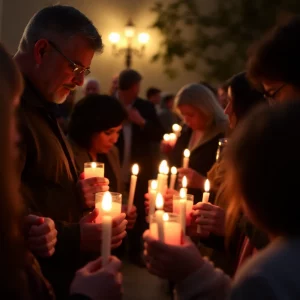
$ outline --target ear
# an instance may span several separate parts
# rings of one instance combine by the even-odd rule
[[[41,39],[37,41],[34,46],[34,55],[35,63],[39,65],[40,64],[41,64],[43,58],[45,53],[46,53],[50,46],[47,40],[45,39]]]

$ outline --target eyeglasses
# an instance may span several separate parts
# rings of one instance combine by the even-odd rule
[[[70,59],[62,53],[62,52],[53,42],[49,41],[48,41],[51,46],[59,53],[70,63],[72,70],[73,71],[75,75],[79,75],[84,74],[84,76],[86,76],[90,74],[91,72],[89,68],[86,68],[77,64]]]
[[[274,93],[270,94],[269,92],[265,91],[264,94],[265,99],[267,99],[271,104],[275,102],[276,95],[279,93],[282,88],[286,86],[286,83],[282,85],[277,89],[276,89]]]

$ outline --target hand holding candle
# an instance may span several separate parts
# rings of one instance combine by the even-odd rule
[[[176,167],[172,167],[171,170],[171,175],[170,184],[169,188],[173,190],[175,187],[176,180],[177,176],[177,169]]]
[[[188,168],[189,164],[190,151],[189,149],[185,149],[183,153],[183,168]]]
[[[111,210],[112,206],[112,197],[110,193],[111,192],[106,192],[103,198],[102,203],[102,208],[105,214],[102,218],[102,242],[101,247],[102,265],[104,266],[108,263],[111,251],[111,246],[112,226],[112,217],[108,214]]]
[[[133,204],[135,192],[137,180],[137,176],[139,172],[139,168],[137,164],[134,164],[132,168],[132,172],[130,186],[128,202],[128,208],[127,213],[129,213],[131,211]]]
[[[150,216],[154,215],[155,211],[156,202],[157,186],[157,182],[156,180],[153,180],[149,181],[148,191],[149,195],[149,216]]]
[[[186,227],[186,195],[187,195],[185,190],[183,187],[180,191],[180,222],[183,234],[185,237]]]
[[[103,178],[104,176],[104,165],[103,163],[95,162],[86,162],[88,163],[84,163],[84,179],[86,179],[90,178],[97,177]]]
[[[206,179],[204,187],[205,192],[203,192],[202,202],[204,203],[208,203],[209,202],[210,192],[209,194],[210,188],[210,183],[208,179]],[[199,224],[197,227],[197,233],[201,233],[201,227]]]
[[[161,242],[164,242],[164,219],[163,221],[164,209],[163,211],[164,201],[162,196],[159,192],[157,195],[156,201],[156,205],[157,211],[155,212],[156,224],[157,222],[158,237]]]

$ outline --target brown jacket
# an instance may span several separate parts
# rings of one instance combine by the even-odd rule
[[[22,186],[21,189],[29,211],[33,213],[52,218],[55,222],[58,233],[56,249],[55,254],[49,259],[40,259],[40,263],[44,274],[53,286],[58,298],[63,297],[67,295],[70,282],[78,266],[76,263],[79,259],[80,249],[80,232],[79,221],[82,215],[82,207],[81,200],[76,185],[78,176],[74,162],[72,151],[57,122],[53,110],[55,104],[49,103],[44,99],[29,81],[26,81],[26,87],[21,99],[20,110],[19,115],[20,129],[22,136],[22,142],[20,146],[20,174]]]
[[[120,163],[119,152],[118,148],[114,146],[109,152],[107,155],[107,158],[113,171],[117,181],[117,191],[118,193],[122,193],[124,189],[123,186],[123,182],[121,176],[121,168]],[[84,163],[87,162],[91,161],[90,157],[86,149],[82,148],[71,139],[69,137],[69,141],[72,147],[75,159],[76,166],[79,173],[82,173],[84,170]]]

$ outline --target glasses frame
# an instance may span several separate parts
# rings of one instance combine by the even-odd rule
[[[86,68],[82,66],[77,64],[66,56],[53,42],[48,40],[48,43],[60,54],[68,61],[71,65],[72,70],[75,75],[79,75],[84,74],[84,76],[86,76],[90,74],[91,72],[89,68]]]
[[[264,92],[264,96],[266,100],[267,100],[271,103],[274,103],[275,101],[276,96],[287,84],[285,83],[283,84],[278,88],[273,92],[275,93],[270,94],[266,91]]]

